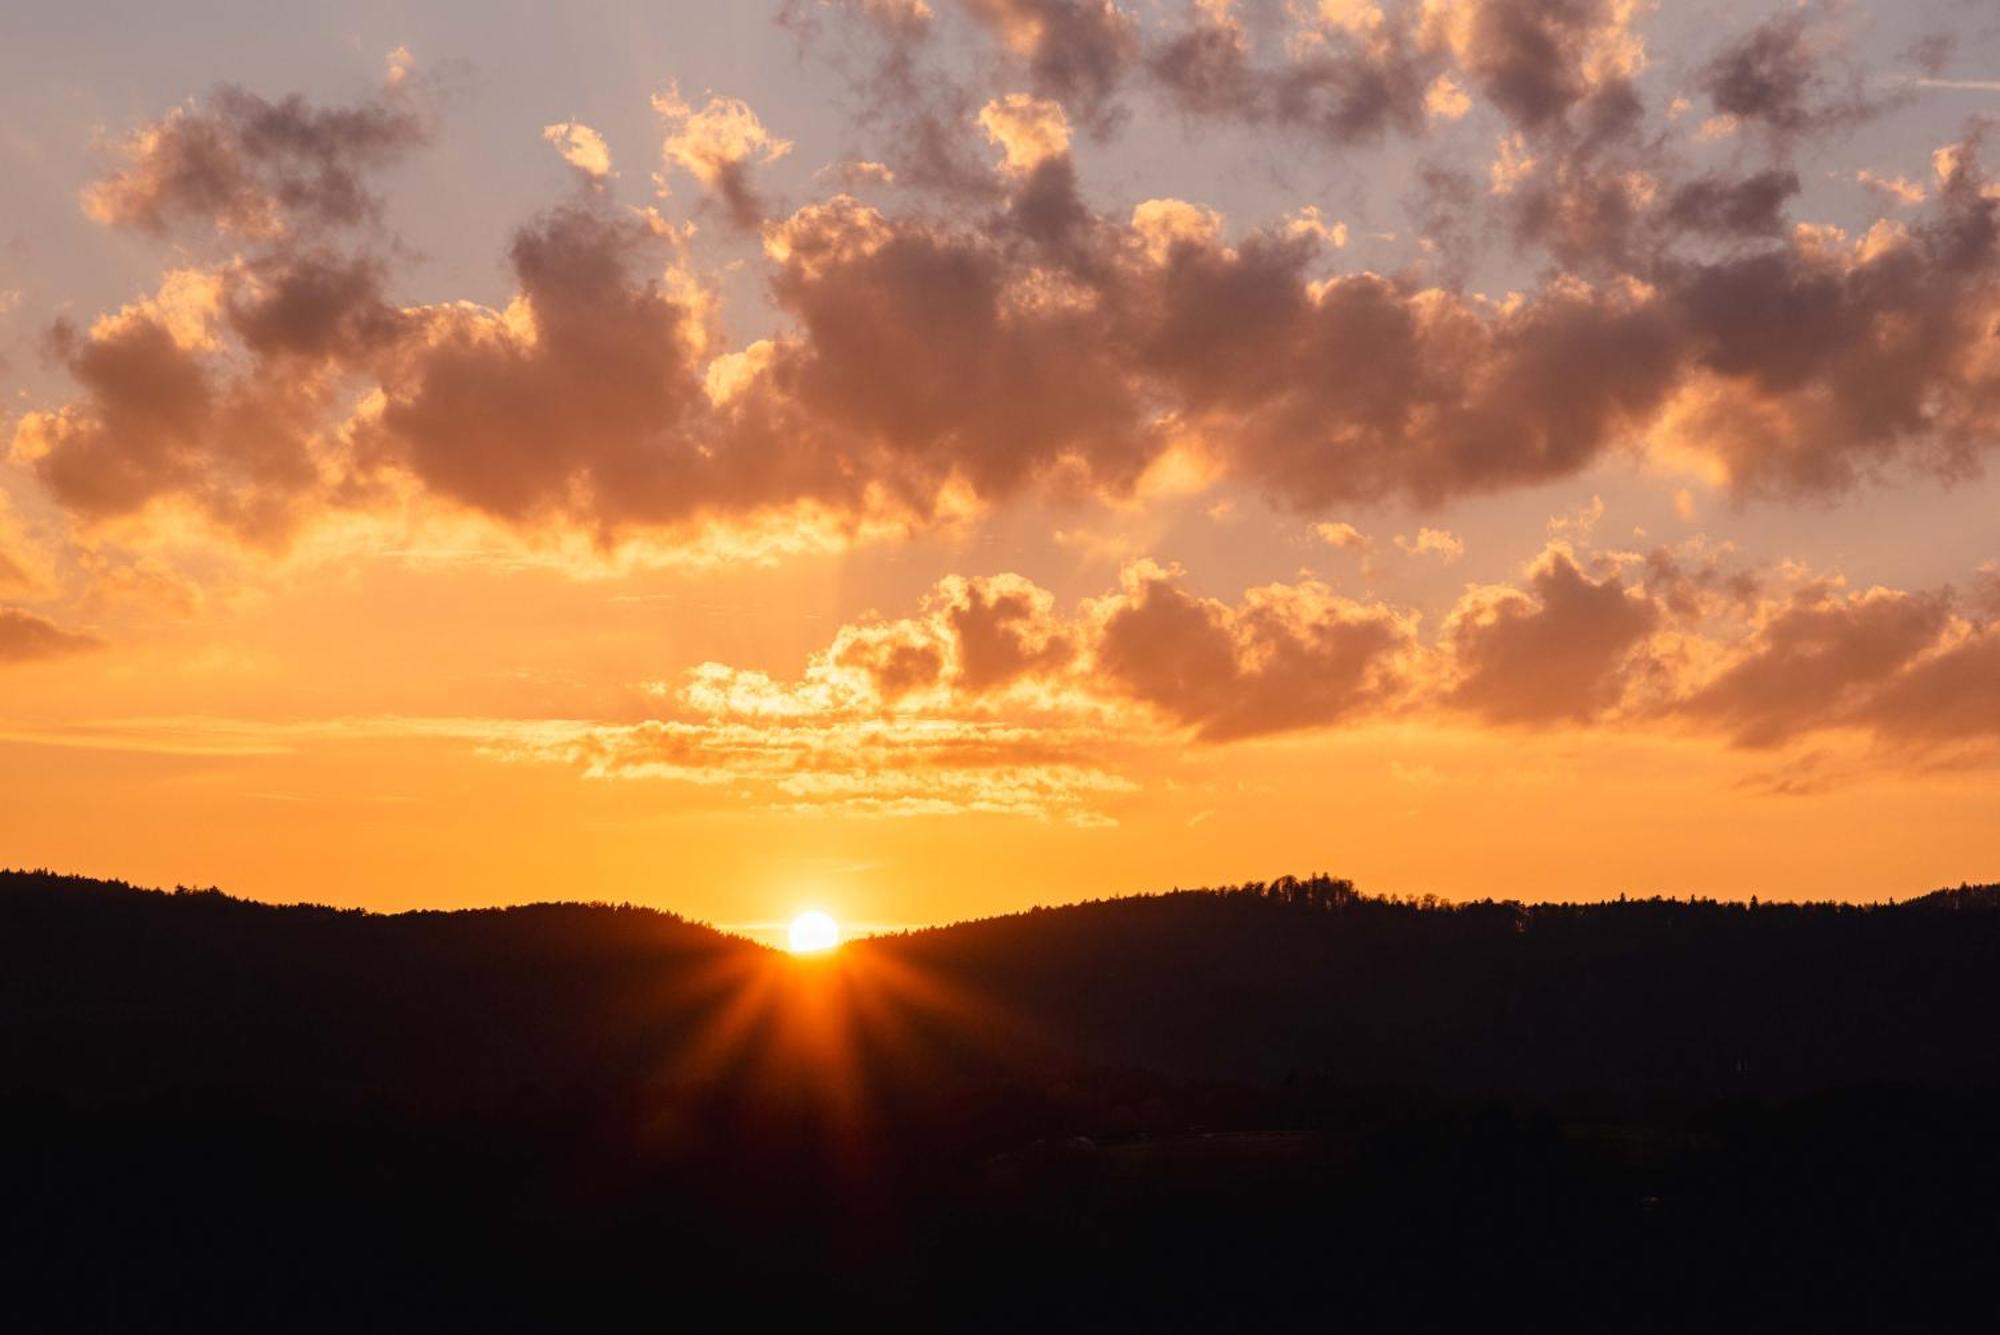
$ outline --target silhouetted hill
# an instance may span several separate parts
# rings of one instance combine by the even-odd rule
[[[808,1320],[912,1329],[1426,1329],[1477,1321],[1585,1329],[1949,1328],[2000,1317],[1985,1271],[2000,1234],[2000,889],[1971,886],[1877,906],[1644,901],[1573,905],[1388,901],[1324,877],[1088,903],[860,942],[804,962],[653,910],[585,904],[389,915],[248,903],[209,890],[163,893],[42,873],[0,873],[0,1277],[25,1329],[595,1329],[659,1322]]]
[[[2000,1072],[1991,1018],[2000,1013],[2000,887],[1959,887],[1890,906],[1651,900],[1585,904],[1399,902],[1360,895],[1347,883],[1316,878],[1078,904],[852,944],[840,964],[857,972],[882,959],[916,992],[884,1001],[944,1048],[991,1063],[1058,1060],[1252,1084],[1312,1081],[1504,1094],[1797,1092],[1871,1079],[1993,1080]],[[0,1018],[7,1084],[114,1093],[211,1086],[492,1097],[527,1083],[609,1085],[637,1078],[688,1077],[686,1044],[732,997],[733,981],[784,964],[762,948],[652,909],[568,903],[495,910],[382,914],[242,902],[212,890],[165,893],[38,873],[0,873]],[[942,1011],[927,990],[957,1001]]]
[[[1580,904],[1398,902],[1359,895],[1347,883],[1319,878],[1099,902],[948,927],[870,945],[968,989],[1037,1033],[1062,1036],[1089,1059],[1255,1083],[1300,1078],[1513,1094],[1651,1091],[1679,1096],[1797,1092],[1871,1079],[1993,1080],[2000,1072],[1992,1021],[2000,1008],[2000,887],[1958,887],[1894,906],[1651,900]]]
[[[125,1094],[218,1087],[351,1099],[361,1094],[492,1096],[530,1083],[598,1083],[625,1077],[656,1056],[658,1031],[674,1032],[700,1002],[690,993],[719,962],[755,950],[746,943],[653,909],[568,903],[504,909],[386,915],[242,901],[213,890],[162,892],[38,873],[0,873],[0,1081],[85,1093]]]

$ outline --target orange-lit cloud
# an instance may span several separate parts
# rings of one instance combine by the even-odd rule
[[[21,608],[0,606],[0,664],[14,664],[61,657],[101,647],[102,642],[92,635],[65,630],[44,618]]]
[[[1702,553],[1579,553],[1557,541],[1524,569],[1522,583],[1470,587],[1428,638],[1411,612],[1341,597],[1315,579],[1251,589],[1234,605],[1189,593],[1178,572],[1144,560],[1127,565],[1118,589],[1063,614],[1050,594],[1015,575],[941,581],[915,618],[848,624],[790,681],[709,662],[655,693],[681,707],[682,719],[596,732],[580,751],[595,774],[765,785],[796,799],[866,800],[886,810],[933,790],[913,811],[955,801],[994,810],[1058,807],[1119,790],[1134,756],[1185,737],[1209,744],[1400,718],[1442,728],[1465,714],[1504,727],[1705,730],[1754,747],[1822,731],[1858,730],[1893,748],[1981,736],[2000,744],[1990,667],[2000,623],[1944,593],[1843,592],[1835,582],[1807,577],[1778,588]],[[995,788],[1024,778],[1017,802],[978,797],[966,772],[975,759],[982,784]],[[1921,701],[1936,698],[1953,728],[1927,726]]]
[[[1591,719],[1618,705],[1630,685],[1632,659],[1662,619],[1660,609],[1643,590],[1628,587],[1615,570],[1595,579],[1585,573],[1568,547],[1555,544],[1529,568],[1527,590],[1508,586],[1472,589],[1454,609],[1444,629],[1458,677],[1448,700],[1498,723],[1542,723]]]
[[[51,342],[82,394],[20,420],[11,450],[79,515],[100,519],[173,503],[249,540],[275,546],[320,515],[370,504],[392,477],[511,526],[673,534],[798,508],[923,525],[967,497],[984,506],[1042,487],[1127,498],[1181,434],[1198,434],[1214,478],[1248,481],[1278,506],[1307,511],[1398,496],[1429,504],[1571,476],[1617,452],[1644,453],[1758,495],[1836,491],[1900,462],[1962,476],[1997,435],[2000,363],[1984,334],[2000,311],[2000,247],[1976,139],[1955,146],[1924,218],[1851,237],[1804,226],[1755,250],[1702,258],[1675,250],[1676,238],[1771,233],[1796,176],[1692,177],[1669,190],[1568,150],[1554,188],[1515,221],[1604,276],[1559,275],[1505,301],[1365,269],[1316,276],[1333,229],[1285,220],[1228,239],[1220,215],[1188,200],[1148,199],[1122,219],[1095,212],[1082,195],[1061,105],[1029,94],[989,102],[980,116],[1008,163],[1004,208],[987,216],[884,212],[842,194],[768,221],[743,172],[786,150],[745,105],[719,96],[698,110],[667,93],[668,157],[720,193],[739,223],[761,225],[770,288],[787,323],[746,348],[722,343],[718,291],[659,217],[590,199],[562,206],[519,228],[509,253],[518,293],[509,306],[395,304],[389,255],[332,234],[376,213],[363,170],[415,144],[416,115],[387,100],[327,111],[225,91],[140,133],[92,209],[105,221],[148,228],[209,227],[259,243],[248,253],[170,276],[157,295],[83,329],[59,325]],[[1613,5],[1543,34],[1563,56],[1551,70],[1521,66],[1512,24],[1555,22],[1488,5],[1438,38],[1533,135],[1624,78],[1642,57],[1621,35],[1630,13]],[[1559,193],[1587,180],[1599,206],[1618,192],[1618,214],[1573,214]],[[1036,32],[1055,19],[1027,6],[993,13]],[[564,150],[600,165],[581,128],[563,124]]]
[[[698,109],[682,99],[677,87],[671,86],[652,101],[667,130],[661,150],[665,159],[695,177],[721,200],[727,217],[739,227],[754,227],[764,218],[766,206],[751,184],[750,169],[757,164],[775,161],[790,151],[792,142],[771,133],[748,104],[738,98],[713,95]]]
[[[544,127],[543,136],[571,166],[592,182],[601,182],[612,174],[612,159],[608,145],[600,133],[588,125],[572,121],[552,124]]]

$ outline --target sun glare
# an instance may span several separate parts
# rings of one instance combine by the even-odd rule
[[[797,954],[821,953],[832,949],[841,942],[839,926],[829,914],[816,910],[799,913],[789,925],[788,944],[791,952]]]

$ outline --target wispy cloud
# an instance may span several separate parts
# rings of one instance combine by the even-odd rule
[[[1946,79],[1923,77],[1915,80],[1916,87],[1927,89],[2000,93],[2000,79]]]

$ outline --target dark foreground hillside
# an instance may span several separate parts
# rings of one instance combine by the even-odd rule
[[[891,1329],[1432,1329],[1480,1324],[1607,1330],[1982,1328],[2000,1318],[1990,1274],[2000,1222],[2000,890],[1972,887],[1874,908],[1641,901],[1590,906],[1420,905],[1373,900],[1326,879],[1095,903],[855,944],[825,960],[799,962],[654,911],[581,905],[389,916],[249,904],[210,892],[166,894],[39,874],[0,874],[0,1278],[19,1329],[575,1330],[794,1319]]]

